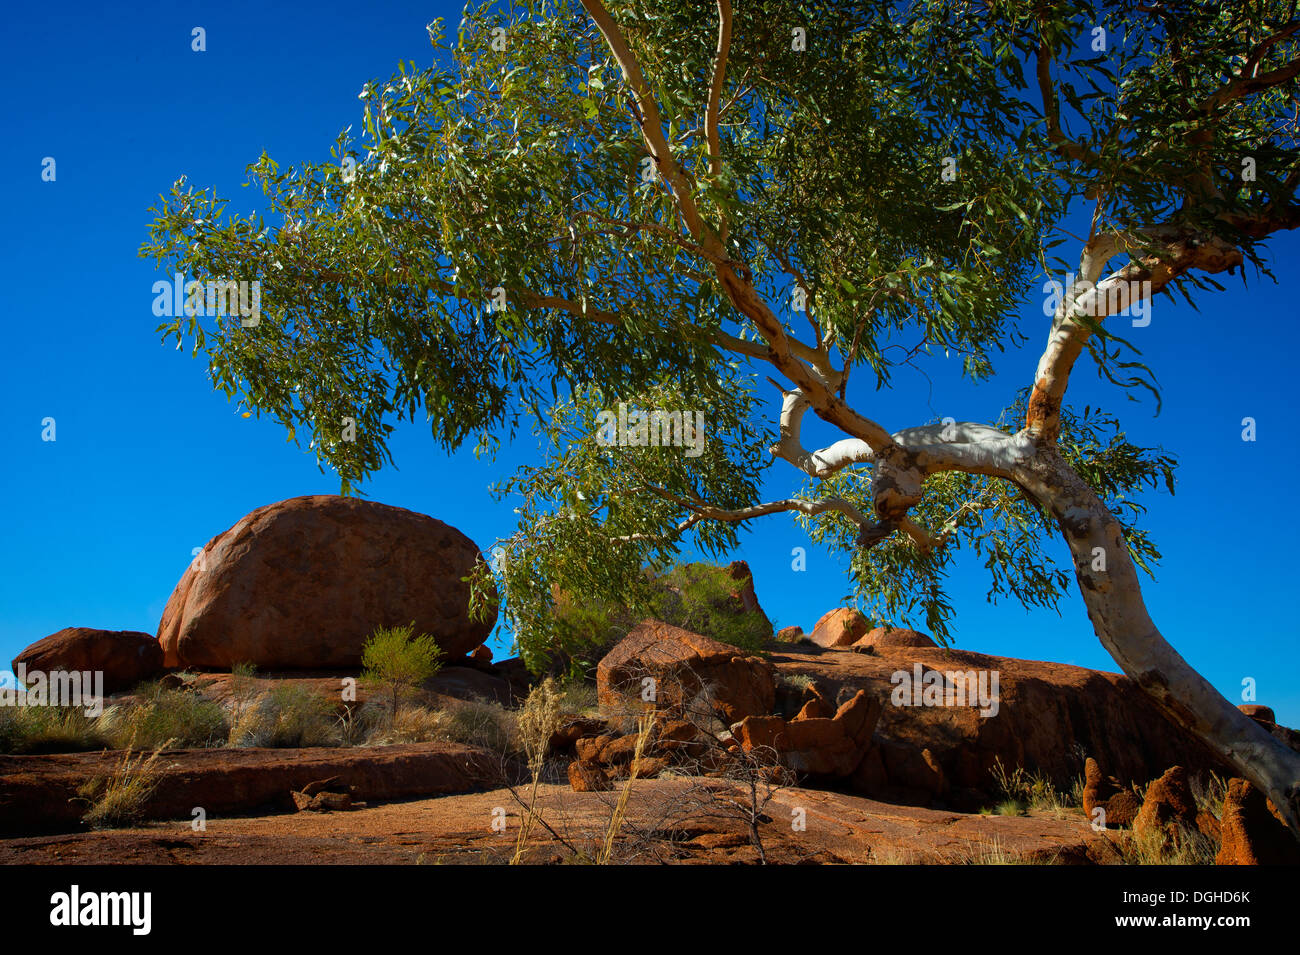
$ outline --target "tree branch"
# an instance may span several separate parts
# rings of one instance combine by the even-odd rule
[[[1026,431],[1035,439],[1053,444],[1059,435],[1060,411],[1072,367],[1091,337],[1092,329],[1078,319],[1086,315],[1094,324],[1131,306],[1135,302],[1149,299],[1185,272],[1195,269],[1211,273],[1234,269],[1244,260],[1241,251],[1221,239],[1182,235],[1170,224],[1149,230],[1148,238],[1166,237],[1163,247],[1126,266],[1099,281],[1107,263],[1126,248],[1139,244],[1136,237],[1102,233],[1086,243],[1081,253],[1078,279],[1064,292],[1055,313],[1048,340],[1037,367],[1026,419]]]
[[[722,171],[719,124],[719,111],[721,96],[725,82],[726,67],[731,43],[732,10],[730,0],[717,0],[719,19],[719,36],[712,83],[710,88],[705,118],[705,134],[708,147],[711,176],[718,177]],[[725,247],[728,236],[728,230],[725,213],[720,213],[721,239]]]

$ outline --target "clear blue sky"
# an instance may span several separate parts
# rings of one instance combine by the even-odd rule
[[[3,269],[0,297],[6,344],[0,351],[0,486],[6,506],[0,562],[0,667],[28,643],[68,625],[155,631],[165,601],[196,548],[258,505],[305,493],[337,493],[338,485],[272,423],[243,418],[206,384],[203,365],[159,342],[151,309],[154,266],[136,256],[154,200],[180,174],[244,203],[243,168],[265,149],[280,162],[325,157],[339,130],[359,119],[357,95],[365,80],[390,75],[400,58],[431,62],[424,24],[441,13],[455,24],[460,10],[445,3],[239,4],[21,4],[9,10],[3,37],[5,115]],[[1123,330],[1143,351],[1163,386],[1164,410],[1130,402],[1081,364],[1070,399],[1120,411],[1134,441],[1162,445],[1181,459],[1178,495],[1153,497],[1149,524],[1166,556],[1146,594],[1154,619],[1177,648],[1235,703],[1244,677],[1256,678],[1259,701],[1274,706],[1283,722],[1300,726],[1300,629],[1293,608],[1297,447],[1293,419],[1300,361],[1288,346],[1298,316],[1293,283],[1300,237],[1287,235],[1272,244],[1281,287],[1265,282],[1203,297],[1200,313],[1161,298],[1148,328]],[[511,503],[495,504],[486,487],[532,451],[517,445],[492,463],[439,454],[420,426],[406,426],[392,444],[399,468],[382,474],[365,488],[372,499],[422,511],[455,524],[485,549],[513,528]],[[1094,636],[1074,590],[1057,614],[986,604],[984,571],[968,564],[954,577],[958,645],[978,651],[1116,669]],[[998,380],[975,389],[939,369],[932,399],[925,379],[903,377],[894,392],[869,398],[868,410],[892,430],[948,415],[977,421],[993,416],[1030,377],[1046,328],[1037,292],[1022,322],[1031,349],[1001,357]],[[779,624],[810,625],[848,591],[843,566],[813,550],[804,574],[790,571],[791,549],[807,542],[791,520],[774,517],[745,537],[740,553],[754,568],[760,600]],[[797,486],[791,474],[777,469],[769,491],[783,495]],[[1247,414],[1258,420],[1258,442],[1242,442],[1240,421]],[[191,52],[191,29],[206,28],[207,52]],[[41,441],[42,418],[56,418],[57,441]],[[41,182],[41,162],[56,159],[57,181]]]

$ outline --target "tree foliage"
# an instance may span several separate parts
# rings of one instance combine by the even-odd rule
[[[720,84],[717,18],[674,0],[630,0],[611,11],[647,86],[638,92],[586,5],[562,0],[472,5],[452,35],[431,24],[437,64],[365,84],[362,130],[340,134],[330,160],[283,167],[265,154],[247,170],[265,209],[248,217],[230,212],[228,200],[179,180],[161,201],[143,252],[187,274],[262,281],[262,322],[251,328],[230,317],[177,316],[159,331],[205,355],[214,386],[255,413],[272,415],[340,475],[345,493],[390,460],[387,440],[397,422],[423,420],[441,446],[487,448],[526,429],[539,436],[544,459],[503,482],[498,492],[518,502],[519,528],[494,566],[507,617],[524,647],[542,652],[562,642],[552,608],[557,591],[629,605],[646,600],[644,567],[667,568],[687,543],[708,556],[728,552],[772,483],[770,446],[778,439],[765,379],[812,376],[825,391],[813,410],[828,422],[862,421],[843,409],[852,375],[857,395],[885,388],[902,367],[955,355],[972,380],[991,376],[998,353],[1025,340],[1017,321],[1042,280],[1076,268],[1053,251],[1076,234],[1114,236],[1119,254],[1168,293],[1214,283],[1185,251],[1221,242],[1260,267],[1267,235],[1297,224],[1296,20],[1288,3],[978,2],[831,0],[737,3]],[[927,546],[892,522],[870,525],[881,467],[868,460],[815,476],[779,510],[798,512],[815,541],[850,555],[853,589],[882,619],[916,619],[942,639],[951,632],[945,577],[963,548],[988,567],[991,598],[1054,607],[1069,578],[1042,549],[1052,522],[1044,506],[1005,478],[948,467],[929,474],[909,518],[930,533]],[[1138,524],[1142,492],[1173,485],[1171,456],[1131,444],[1112,414],[1062,411],[1057,450],[1120,519],[1131,558],[1148,570],[1160,554]],[[702,411],[709,425],[699,457],[660,447],[607,447],[597,439],[599,414],[620,404]],[[1122,388],[1155,385],[1133,349],[1089,315],[1074,315],[1098,370]],[[783,324],[780,342],[737,300],[737,281]],[[993,428],[1011,435],[1034,413],[1033,396],[1023,392]],[[670,156],[649,147],[650,102]]]

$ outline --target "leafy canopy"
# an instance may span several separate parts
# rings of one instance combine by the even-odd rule
[[[718,281],[716,256],[691,236],[639,126],[645,119],[597,26],[576,0],[472,5],[452,35],[431,24],[437,63],[364,85],[362,130],[340,133],[329,160],[284,167],[265,154],[247,170],[265,209],[243,217],[224,198],[179,179],[157,209],[143,252],[189,275],[261,281],[261,324],[245,328],[236,317],[176,316],[159,331],[205,355],[213,386],[255,413],[272,415],[340,476],[345,494],[390,460],[387,440],[397,422],[423,420],[447,450],[471,440],[483,451],[527,429],[541,442],[543,459],[498,487],[519,502],[520,525],[495,568],[517,638],[544,655],[556,632],[546,621],[556,590],[625,602],[647,566],[667,568],[687,539],[708,556],[736,546],[738,522],[697,518],[701,505],[728,512],[757,504],[771,459],[764,343]],[[877,390],[901,367],[954,354],[973,379],[990,376],[997,353],[1022,341],[1015,317],[1043,277],[1073,268],[1052,251],[1073,237],[1071,217],[1084,207],[1093,227],[1130,235],[1138,257],[1160,229],[1225,238],[1258,262],[1258,243],[1293,214],[1297,173],[1293,85],[1239,80],[1284,68],[1296,49],[1287,4],[1200,2],[896,2],[737,3],[720,97],[716,156],[706,128],[718,33],[716,14],[673,0],[630,0],[612,11],[647,79],[673,156],[707,227],[808,355],[820,346],[850,374],[865,365]],[[940,639],[950,631],[943,576],[962,547],[987,560],[992,596],[1054,606],[1067,580],[1041,550],[1047,517],[1013,485],[952,471],[931,478],[916,514],[944,545],[924,550],[900,534],[869,550],[858,548],[853,522],[836,510],[804,517],[813,538],[852,555],[853,586],[886,618],[920,614]],[[1138,491],[1172,483],[1172,458],[1128,443],[1114,418],[1091,409],[1065,420],[1059,451],[1123,515],[1131,553],[1145,567],[1159,554],[1135,524]],[[633,407],[704,410],[709,431],[703,455],[688,459],[678,449],[602,447],[594,438],[597,416],[622,401]],[[1102,372],[1124,387],[1150,380],[1124,343],[1097,326],[1089,347]],[[870,464],[809,481],[806,500],[836,495],[869,512]],[[1014,431],[1024,414],[1023,394],[999,424]],[[1255,159],[1256,177],[1242,180],[1242,156]],[[1179,275],[1176,289],[1211,280]]]

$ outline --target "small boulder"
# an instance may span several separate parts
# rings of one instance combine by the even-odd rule
[[[46,637],[22,650],[11,664],[16,674],[21,664],[28,673],[81,672],[101,672],[103,676],[103,692],[110,693],[130,689],[138,683],[156,676],[163,671],[163,649],[158,640],[150,634],[134,631],[112,631],[71,626]]]
[[[798,626],[789,626],[780,629],[776,634],[776,641],[784,643],[797,643],[804,639],[805,634],[802,628]]]
[[[632,761],[630,765],[630,773],[637,778],[642,779],[652,778],[668,768],[670,764],[668,758],[660,756],[643,756]]]
[[[613,766],[629,764],[634,759],[638,738],[637,734],[628,734],[616,738],[604,745],[599,753],[599,761],[608,766]]]
[[[871,630],[871,623],[855,608],[844,607],[831,610],[818,620],[811,635],[812,642],[821,647],[826,648],[849,647]]]
[[[775,752],[783,765],[794,771],[815,776],[842,777],[852,774],[870,747],[872,734],[882,711],[880,700],[860,690],[852,699],[846,702],[830,717],[802,717],[788,722],[779,716],[747,717],[737,728],[737,736],[746,752],[767,748]]]
[[[360,808],[360,804],[354,803],[351,794],[329,791],[321,792],[311,795],[301,791],[293,791],[291,796],[298,811],[326,812],[343,811]]]
[[[851,649],[860,652],[868,652],[884,647],[938,647],[937,643],[929,636],[913,630],[902,628],[889,628],[877,627],[872,629],[851,645]]]
[[[1237,708],[1244,714],[1259,722],[1265,722],[1271,724],[1276,724],[1277,720],[1274,712],[1272,708],[1261,704],[1239,704]]]
[[[715,709],[729,725],[751,715],[770,713],[775,703],[775,678],[772,666],[761,658],[743,655],[737,648],[659,621],[647,620],[639,624],[601,660],[596,673],[599,704],[615,709],[643,701],[646,679],[654,680],[652,705],[661,710]]]
[[[601,765],[583,760],[575,760],[568,765],[568,776],[571,788],[576,792],[597,792],[608,791],[612,789],[612,784]]]
[[[834,717],[836,710],[819,697],[814,697],[806,702],[793,720],[800,720],[822,718],[829,719]]]
[[[313,797],[322,792],[351,792],[351,787],[341,782],[340,776],[333,776],[326,779],[311,782],[302,787],[300,792],[307,797]]]
[[[579,738],[575,743],[575,752],[580,762],[597,763],[601,762],[604,748],[618,738],[610,733],[593,737]]]
[[[569,750],[581,739],[598,736],[605,732],[607,728],[606,723],[602,720],[591,718],[573,716],[563,719],[559,726],[552,734],[549,741],[549,749],[557,752]]]

